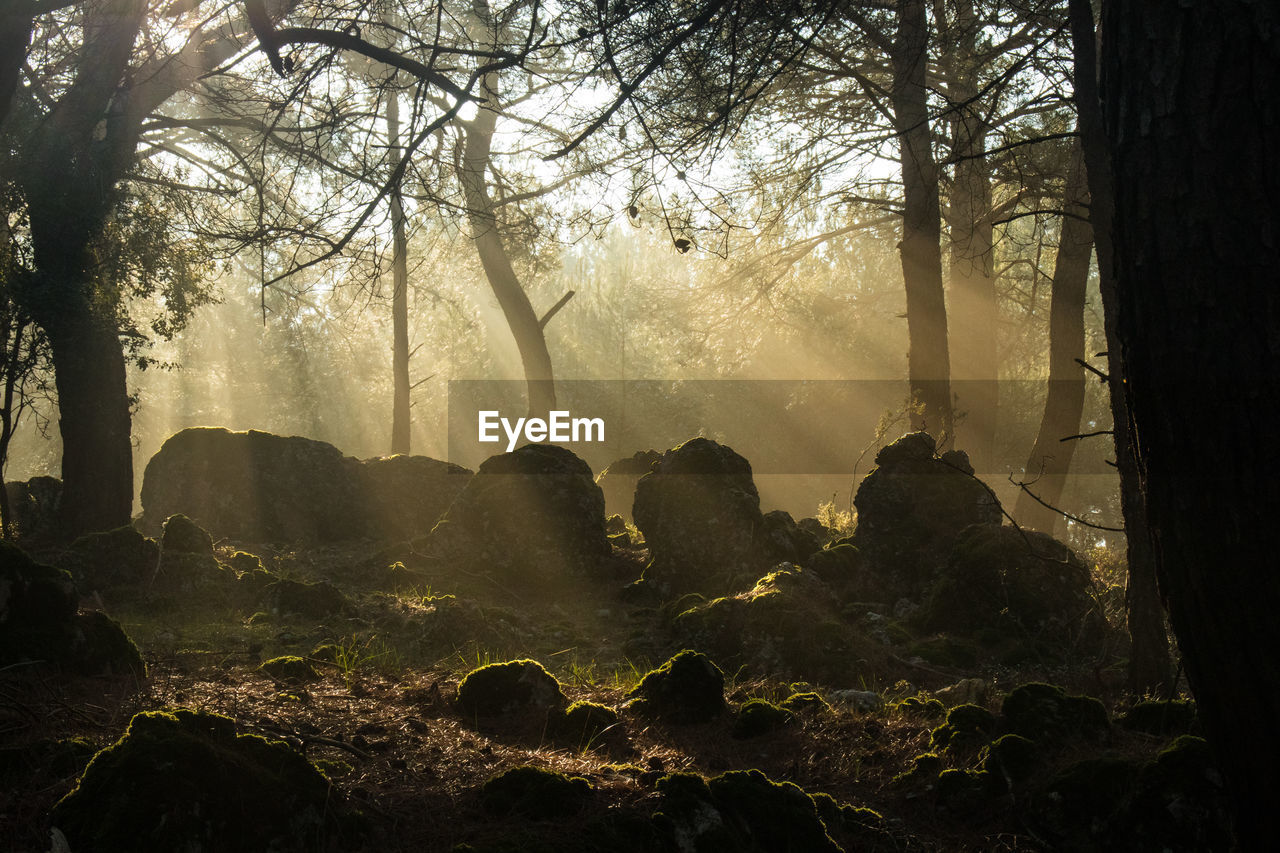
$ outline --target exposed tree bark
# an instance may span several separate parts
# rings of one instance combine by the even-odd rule
[[[1280,833],[1280,782],[1272,750],[1260,744],[1280,716],[1280,683],[1273,675],[1280,647],[1280,574],[1275,571],[1274,527],[1280,503],[1280,446],[1273,440],[1271,406],[1280,396],[1280,291],[1276,286],[1276,253],[1280,243],[1280,162],[1274,154],[1280,147],[1280,11],[1274,4],[1233,0],[1163,3],[1118,0],[1107,5],[1103,33],[1103,99],[1115,190],[1114,245],[1119,301],[1118,319],[1140,472],[1158,573],[1205,733],[1213,747],[1230,789],[1241,849],[1271,849]]]
[[[1126,614],[1131,643],[1128,678],[1130,690],[1139,695],[1170,688],[1173,676],[1164,612],[1147,525],[1147,513],[1132,439],[1126,368],[1117,328],[1120,309],[1115,255],[1112,238],[1114,214],[1114,178],[1099,93],[1096,44],[1097,32],[1090,0],[1069,0],[1074,57],[1074,85],[1081,144],[1089,180],[1091,221],[1094,232],[1108,352],[1108,381],[1117,465],[1121,490],[1121,507],[1126,533],[1128,577],[1126,591]]]
[[[980,99],[976,67],[978,60],[977,38],[979,26],[972,2],[962,0],[956,4],[956,15],[950,26],[950,86],[952,154],[956,159],[948,209],[950,302],[948,310],[952,390],[963,420],[958,424],[959,446],[965,449],[980,477],[995,472],[995,438],[999,400],[998,365],[995,330],[998,320],[994,270],[991,168],[986,155],[987,124]]]
[[[411,449],[411,421],[408,320],[408,284],[406,218],[403,207],[402,189],[397,181],[390,194],[390,207],[393,235],[393,294],[392,307],[393,329],[393,418],[391,444],[391,454],[409,454]],[[398,92],[388,88],[386,110],[389,151],[393,160],[400,157],[400,122]]]
[[[902,178],[904,190],[902,239],[900,249],[906,295],[909,346],[908,361],[909,383],[916,407],[911,414],[912,428],[929,430],[943,447],[951,443],[953,434],[946,309],[942,276],[940,210],[937,164],[932,151],[926,87],[928,24],[924,0],[898,0],[898,29],[892,48],[894,127],[899,139]]]
[[[1020,491],[1013,514],[1023,526],[1053,535],[1062,522],[1061,514],[1044,505],[1059,506],[1076,446],[1076,441],[1062,442],[1063,438],[1078,433],[1085,398],[1085,376],[1079,361],[1085,357],[1085,333],[1083,315],[1093,241],[1092,230],[1088,221],[1088,189],[1082,156],[1078,148],[1074,152],[1064,198],[1064,210],[1053,276],[1050,312],[1050,360],[1047,397],[1038,435],[1026,466],[1025,483],[1043,503]]]
[[[483,79],[480,90],[487,100],[477,108],[477,115],[466,126],[462,168],[460,178],[478,253],[484,271],[515,340],[521,357],[526,380],[530,416],[544,416],[555,407],[556,399],[552,364],[542,325],[512,265],[501,234],[494,204],[488,192],[485,175],[488,168],[492,142],[498,114],[499,94],[497,73],[488,73]],[[486,3],[476,0],[475,6],[477,17],[487,24],[489,16]]]

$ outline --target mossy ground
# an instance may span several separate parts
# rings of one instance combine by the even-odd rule
[[[1066,734],[1026,750],[1021,740],[986,746],[1006,732],[1004,721],[966,750],[931,747],[931,733],[946,717],[930,693],[966,677],[982,677],[993,685],[985,708],[1000,720],[1001,698],[1024,681],[1061,684],[1069,695],[1100,696],[1114,719],[1129,705],[1113,685],[1098,682],[1096,660],[1071,666],[965,668],[911,658],[904,647],[873,663],[851,661],[847,680],[792,684],[803,675],[725,670],[726,712],[708,721],[668,725],[627,706],[627,695],[646,674],[680,649],[662,634],[670,619],[659,610],[628,606],[616,592],[643,569],[643,553],[624,553],[574,596],[517,594],[476,573],[416,559],[412,545],[283,550],[246,543],[219,543],[218,560],[252,576],[258,558],[268,578],[333,584],[351,606],[313,616],[271,611],[262,589],[224,597],[151,598],[124,590],[102,589],[100,606],[123,624],[149,664],[147,679],[53,678],[20,667],[7,673],[0,699],[0,814],[0,849],[48,850],[49,810],[74,786],[90,752],[118,741],[133,713],[180,706],[221,713],[235,720],[238,730],[290,743],[329,776],[338,798],[367,824],[350,849],[448,851],[465,843],[475,850],[666,850],[651,818],[659,802],[658,780],[674,772],[712,780],[727,772],[759,770],[772,782],[791,782],[818,798],[814,802],[834,843],[847,850],[1042,850],[1046,823],[1025,823],[1009,802],[1036,802],[1053,778],[1084,759],[1118,758],[1141,768],[1154,761],[1171,739],[1113,725],[1104,742]],[[456,705],[457,686],[467,673],[487,663],[536,659],[560,682],[567,703],[592,702],[617,712],[622,741],[603,750],[556,732],[552,714],[498,716],[476,725]],[[591,790],[570,817],[547,820],[486,809],[483,785],[514,767],[533,766],[588,780]],[[734,737],[735,716],[754,698],[792,710],[790,723],[744,741]],[[264,661],[287,655],[301,657],[321,677],[287,686],[258,669]],[[961,770],[960,782],[997,772],[1025,789],[995,796],[980,784],[937,790],[941,773]],[[838,689],[878,690],[888,700],[882,710],[867,712],[821,698]],[[608,716],[582,705],[576,714],[589,729]],[[917,756],[937,750],[916,772]]]

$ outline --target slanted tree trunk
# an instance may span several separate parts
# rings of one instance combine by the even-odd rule
[[[391,444],[391,454],[409,454],[411,449],[411,414],[409,360],[408,306],[407,237],[402,190],[398,182],[390,192],[390,207],[393,235],[393,295],[392,306],[393,328],[393,418]],[[387,92],[386,116],[389,152],[393,161],[398,160],[401,154],[399,105],[398,92],[390,86]]]
[[[958,445],[965,449],[980,477],[995,472],[995,443],[999,400],[998,363],[995,331],[998,321],[994,268],[991,169],[986,154],[987,125],[983,111],[985,102],[980,97],[976,70],[978,25],[972,2],[961,1],[956,4],[956,15],[951,24],[951,77],[947,100],[953,105],[951,116],[952,155],[956,159],[948,209],[950,301],[948,311],[950,339],[951,388],[960,417]]]
[[[914,404],[911,421],[914,429],[926,429],[939,439],[940,447],[952,443],[953,433],[946,311],[942,275],[938,167],[932,151],[926,84],[928,25],[924,0],[898,0],[898,29],[893,45],[893,76],[892,99],[895,131],[898,135],[904,193],[902,238],[900,249],[906,295],[909,346],[908,361],[909,382]]]
[[[22,0],[8,0],[0,14],[0,123],[4,122],[12,103],[12,99],[18,84],[31,36],[34,20],[31,4]]]
[[[1125,363],[1117,328],[1120,306],[1115,255],[1112,238],[1115,199],[1110,148],[1103,122],[1098,83],[1096,28],[1090,0],[1069,0],[1074,58],[1074,86],[1081,143],[1089,184],[1091,221],[1094,232],[1108,352],[1108,385],[1127,549],[1126,615],[1131,644],[1128,676],[1129,688],[1137,695],[1165,690],[1172,686],[1173,673],[1162,601],[1147,523],[1147,513],[1132,436]]]
[[[1280,643],[1280,572],[1276,572],[1275,519],[1280,506],[1280,447],[1274,439],[1271,407],[1280,396],[1280,291],[1276,286],[1276,253],[1280,243],[1280,160],[1280,46],[1275,5],[1244,0],[1195,0],[1174,5],[1120,0],[1107,4],[1103,27],[1103,98],[1115,189],[1114,248],[1119,300],[1118,332],[1122,345],[1138,461],[1158,573],[1204,731],[1214,750],[1232,796],[1239,844],[1245,850],[1272,849],[1280,832],[1280,783],[1273,750],[1263,743],[1280,717],[1280,683],[1273,674]]]
[[[1092,230],[1088,220],[1088,191],[1082,156],[1078,148],[1074,151],[1064,199],[1064,210],[1053,276],[1050,313],[1050,360],[1047,397],[1039,431],[1027,464],[1024,481],[1035,496],[1020,491],[1013,514],[1022,526],[1054,535],[1063,517],[1050,507],[1059,507],[1077,442],[1062,440],[1079,432],[1085,396],[1085,372],[1078,361],[1085,357],[1085,335],[1083,315],[1093,241]]]
[[[489,195],[485,179],[497,117],[498,93],[497,75],[492,73],[485,76],[481,89],[488,101],[480,106],[474,119],[467,123],[463,157],[463,166],[460,178],[477,249],[482,266],[514,337],[521,357],[527,385],[529,414],[543,416],[555,407],[555,394],[552,364],[541,323],[512,265],[500,232],[495,205]]]

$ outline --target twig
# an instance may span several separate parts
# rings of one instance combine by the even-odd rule
[[[1063,442],[1105,435],[1114,435],[1114,430],[1100,430],[1094,432],[1072,435],[1061,438],[1058,441]]]
[[[1087,370],[1097,375],[1102,382],[1109,382],[1109,375],[1106,373],[1094,367],[1081,358],[1075,358],[1074,361]]]
[[[1011,474],[1008,481],[1017,486],[1039,504],[1052,511],[1074,522],[1093,529],[1114,532],[1124,532],[1124,528],[1113,527],[1092,523],[1069,513],[1048,503],[1032,492],[1026,483],[1015,481]]]

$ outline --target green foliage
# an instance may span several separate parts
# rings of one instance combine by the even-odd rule
[[[588,701],[573,702],[560,716],[553,716],[550,727],[554,738],[558,741],[571,745],[579,749],[590,749],[619,740],[618,735],[622,734],[621,724],[617,712],[608,706]]]

